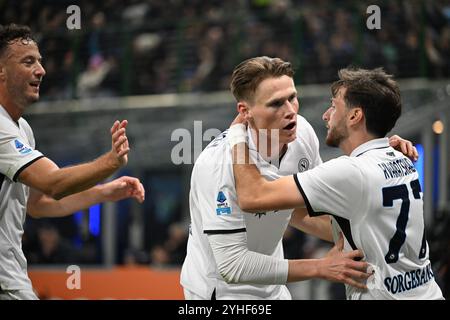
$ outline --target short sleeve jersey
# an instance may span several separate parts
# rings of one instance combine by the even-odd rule
[[[207,234],[242,232],[246,232],[248,249],[263,254],[283,259],[282,238],[290,219],[292,210],[282,210],[274,212],[245,213],[238,206],[233,172],[231,152],[227,139],[227,130],[208,145],[198,158],[194,167],[191,178],[190,205],[191,225],[186,258],[182,268],[181,283],[184,287],[206,299],[210,298],[215,288],[217,299],[291,299],[290,295],[285,285],[267,285],[227,284],[219,274],[212,251],[207,238]],[[268,179],[272,180],[317,166],[321,161],[317,136],[308,122],[302,117],[298,115],[297,124],[297,139],[289,144],[287,151],[277,166],[265,161],[256,151],[255,145],[249,132],[249,148],[252,159],[263,175]]]
[[[369,290],[363,291],[347,286],[347,299],[442,299],[442,293],[434,278],[429,258],[424,226],[422,192],[418,177],[418,173],[409,159],[389,146],[388,138],[370,140],[356,148],[349,157],[345,156],[326,162],[312,170],[294,175],[295,180],[304,199],[310,215],[333,214],[345,236],[345,250],[361,249],[367,261],[375,271],[375,275],[368,279]]]
[[[0,104],[0,285],[1,289],[8,290],[28,289],[31,288],[31,283],[27,275],[27,263],[22,250],[22,245],[23,225],[25,221],[29,187],[17,181],[20,172],[35,161],[44,156],[39,151],[35,150],[35,142],[32,130],[28,123],[22,117],[16,122],[12,119],[4,108]]]

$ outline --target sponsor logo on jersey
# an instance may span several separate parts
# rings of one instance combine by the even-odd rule
[[[21,142],[17,139],[14,140],[15,146],[15,147],[19,153],[24,155],[29,153],[33,150],[32,149],[26,146]]]
[[[216,214],[219,215],[227,214],[231,214],[231,209],[227,202],[227,199],[225,195],[221,190],[218,194],[217,199],[217,203]]]
[[[304,158],[300,159],[300,160],[298,164],[298,171],[301,172],[307,171],[309,168],[309,160],[305,158]]]

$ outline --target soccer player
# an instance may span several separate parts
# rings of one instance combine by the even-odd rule
[[[441,291],[434,278],[429,258],[424,225],[422,192],[417,172],[409,159],[389,146],[389,141],[385,136],[394,126],[401,113],[400,91],[393,78],[380,68],[375,70],[355,69],[344,69],[339,72],[339,80],[332,85],[332,98],[330,108],[322,115],[328,129],[326,143],[330,146],[339,147],[346,155],[322,164],[313,169],[269,182],[259,173],[257,166],[249,163],[248,149],[252,149],[251,143],[246,147],[247,132],[243,123],[231,127],[229,134],[232,138],[234,162],[233,166],[239,205],[243,210],[255,212],[286,209],[305,206],[310,216],[333,214],[345,236],[345,251],[359,249],[363,251],[365,260],[375,272],[367,281],[368,290],[347,286],[347,299],[443,299]],[[242,122],[245,118],[241,115],[235,121]],[[245,109],[241,108],[241,114],[245,114]]]
[[[31,128],[22,115],[26,107],[39,99],[39,87],[45,73],[37,44],[33,39],[29,28],[24,26],[11,25],[0,28],[0,299],[37,299],[27,274],[27,263],[21,247],[23,227],[27,212],[34,217],[58,217],[67,215],[103,201],[115,201],[129,197],[134,197],[141,203],[144,199],[144,188],[137,178],[121,177],[109,183],[96,186],[98,182],[102,181],[127,163],[129,148],[126,135],[127,121],[116,121],[111,129],[112,141],[112,150],[92,162],[62,169],[35,149],[35,142]]]
[[[299,209],[291,216],[292,209],[271,211],[261,210],[253,214],[247,213],[238,205],[232,168],[232,159],[228,132],[225,131],[208,145],[198,158],[193,170],[191,179],[190,202],[191,225],[186,258],[182,268],[181,281],[186,299],[292,299],[285,282],[317,278],[343,282],[362,288],[360,281],[368,275],[365,271],[366,265],[351,259],[361,256],[361,252],[354,250],[345,255],[336,248],[325,259],[313,260],[285,260],[283,256],[282,238],[288,224],[332,242],[329,217],[309,218]],[[302,117],[297,114],[298,108],[297,92],[293,80],[293,70],[290,63],[277,58],[257,57],[243,62],[234,69],[231,82],[231,90],[237,101],[237,107],[249,121],[249,141],[252,158],[264,176],[271,180],[315,167],[321,163],[318,139],[311,125]],[[398,144],[412,152],[411,145]]]

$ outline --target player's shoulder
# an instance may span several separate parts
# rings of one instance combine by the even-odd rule
[[[202,152],[201,155],[211,157],[222,157],[223,152],[227,151],[225,150],[230,150],[228,142],[228,129],[222,132],[209,143]]]
[[[19,134],[19,127],[9,118],[5,116],[0,114],[0,139],[2,140],[6,140],[6,141],[18,136]],[[22,127],[20,121],[19,119],[19,126]],[[28,132],[28,129],[24,131]]]
[[[4,130],[1,131],[9,131],[13,129],[14,129],[15,126],[16,128],[18,127],[14,125],[13,121],[1,112],[0,113],[0,128]]]
[[[321,164],[322,167],[332,171],[336,172],[336,174],[342,174],[344,173],[349,175],[361,172],[361,167],[360,160],[356,157],[352,157],[344,155],[339,157],[332,159]]]
[[[231,153],[227,138],[228,130],[225,130],[207,145],[205,148],[200,154],[196,161],[195,166],[203,166],[214,167],[221,166],[226,163],[231,163]]]
[[[314,130],[312,126],[307,119],[302,116],[298,114],[297,115],[297,132],[308,131],[313,131],[314,133]]]
[[[297,115],[297,127],[296,132],[298,140],[299,139],[305,139],[312,140],[316,138],[317,137],[314,129],[307,119],[300,115]]]
[[[24,118],[20,118],[18,122],[19,122],[19,126],[24,129],[24,130],[28,135],[32,135],[33,133],[33,131],[31,127],[28,122]]]
[[[31,127],[28,122],[27,120],[22,117],[21,118],[20,117],[18,121],[19,125],[20,126],[21,126],[31,129]]]

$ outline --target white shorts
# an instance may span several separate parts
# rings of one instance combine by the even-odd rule
[[[210,300],[198,295],[195,293],[183,287],[185,300]]]

